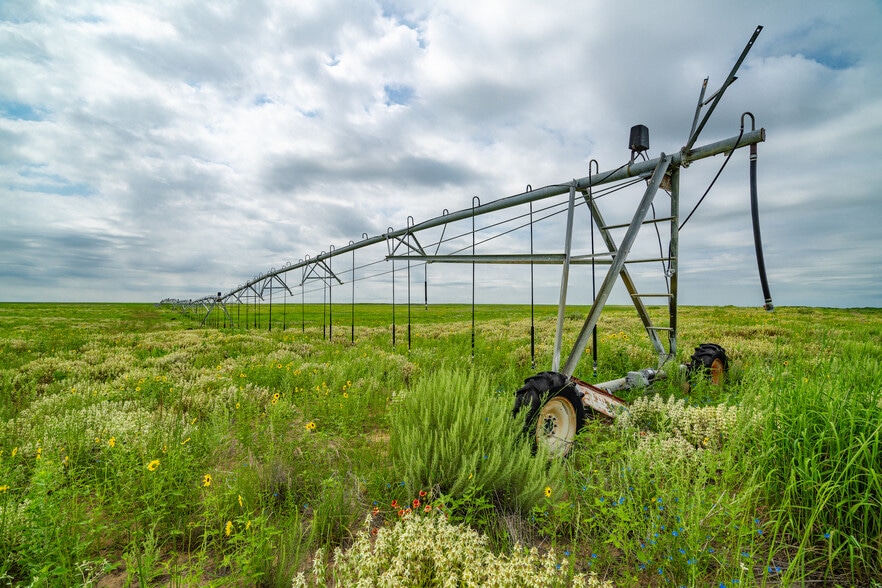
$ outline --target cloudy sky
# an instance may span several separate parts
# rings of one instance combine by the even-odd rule
[[[882,4],[879,0],[643,2],[484,0],[320,0],[165,1],[1,0],[0,22],[0,301],[151,301],[226,291],[268,269],[398,227],[471,206],[473,195],[483,202],[588,175],[588,161],[594,157],[605,171],[628,161],[628,129],[638,123],[650,127],[650,157],[679,150],[686,140],[703,78],[716,91],[758,24],[765,28],[697,144],[737,136],[741,112],[752,111],[768,138],[759,147],[759,193],[766,264],[776,305],[882,306],[882,163]],[[738,150],[681,236],[680,303],[762,306],[749,214],[748,150]],[[528,268],[482,271],[479,301],[529,301]],[[722,155],[684,169],[681,189],[684,212],[692,208],[723,163]],[[469,266],[430,267],[433,298],[459,300],[472,275]],[[544,268],[541,301],[556,302],[560,270]],[[559,230],[535,236],[546,251],[563,246]],[[485,253],[524,249],[523,237],[511,237]],[[634,202],[609,196],[609,209],[629,214]],[[573,283],[586,285],[584,267]]]

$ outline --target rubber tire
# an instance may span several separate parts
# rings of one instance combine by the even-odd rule
[[[699,374],[709,379],[712,384],[717,385],[722,384],[728,371],[728,359],[725,351],[720,345],[709,343],[705,343],[696,347],[687,370],[688,376],[692,379]]]
[[[535,444],[544,444],[552,455],[564,457],[570,453],[575,436],[584,424],[585,412],[583,404],[565,375],[555,372],[543,372],[527,379],[523,387],[517,391],[513,416],[518,418],[523,410],[528,411],[524,420],[524,433],[532,436]]]

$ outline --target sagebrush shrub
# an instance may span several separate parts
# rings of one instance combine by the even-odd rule
[[[411,490],[434,489],[441,494],[456,497],[472,487],[494,494],[499,506],[510,511],[526,512],[542,497],[544,488],[557,482],[561,478],[559,462],[550,461],[543,447],[534,450],[531,440],[522,434],[522,424],[511,418],[512,396],[493,393],[486,377],[460,371],[446,371],[442,370],[422,379],[411,389],[396,396],[390,414],[392,428],[391,445],[395,470]]]

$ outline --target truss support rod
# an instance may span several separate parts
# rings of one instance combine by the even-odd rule
[[[684,150],[688,152],[694,144],[726,90],[736,79],[735,75],[763,28],[762,26],[757,26],[754,32],[720,89],[713,97],[713,101],[701,121],[692,133],[688,140]],[[704,87],[701,94],[703,98]]]
[[[392,256],[385,258],[390,261],[416,261],[428,263],[507,264],[513,265],[518,264],[557,265],[563,263],[565,258],[564,254],[536,254],[532,255],[524,254],[489,254],[479,255],[453,254],[455,255],[397,256]],[[608,265],[612,264],[612,259],[598,259],[602,257],[615,257],[615,252],[605,254],[587,255],[571,255],[569,259],[570,265],[584,265],[594,263],[598,265]],[[667,262],[668,258],[653,257],[655,258],[645,258],[627,259],[626,264]]]
[[[592,331],[619,275],[622,271],[629,252],[635,241],[644,220],[668,168],[672,164],[673,157],[662,154],[644,195],[633,218],[630,226],[618,249],[617,254],[605,277],[601,287],[562,371],[567,376],[573,376],[577,364],[586,347]]]
[[[560,363],[560,358],[567,294],[572,240],[573,222],[575,203],[575,180],[570,188],[563,265],[559,300],[558,313],[554,346],[552,367],[552,371],[558,371]]]

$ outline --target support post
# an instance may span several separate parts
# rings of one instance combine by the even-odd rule
[[[552,367],[552,371],[557,371],[559,370],[567,294],[570,261],[571,253],[573,222],[575,203],[575,181],[574,179],[570,188],[564,252],[564,256],[559,299],[558,313],[553,355]]]

